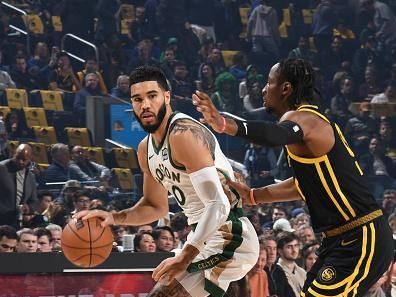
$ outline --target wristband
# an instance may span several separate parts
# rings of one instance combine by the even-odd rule
[[[222,117],[222,121],[223,121],[222,127],[219,132],[220,133],[224,133],[224,132],[226,128],[226,123],[227,125],[225,117]]]
[[[253,191],[254,193],[254,188],[251,188],[250,191],[250,201],[252,204],[253,205],[257,205],[257,202],[255,200],[254,195]]]

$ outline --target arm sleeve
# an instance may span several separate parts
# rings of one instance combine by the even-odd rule
[[[235,120],[238,127],[237,136],[247,139],[251,142],[265,146],[273,147],[280,146],[302,142],[304,135],[301,127],[295,122],[286,120],[279,123],[266,122],[262,121],[243,121]]]
[[[207,167],[190,174],[190,179],[197,194],[205,206],[203,213],[192,236],[186,242],[201,251],[209,237],[215,233],[222,224],[224,224],[230,211],[230,204],[227,197],[224,192],[216,169],[213,165],[212,167]]]

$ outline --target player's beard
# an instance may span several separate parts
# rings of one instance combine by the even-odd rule
[[[157,131],[157,130],[160,126],[161,125],[166,114],[166,105],[164,100],[163,104],[159,110],[157,115],[156,116],[156,122],[153,124],[148,125],[144,125],[138,115],[133,110],[135,117],[143,129],[145,131],[148,133],[153,133]]]

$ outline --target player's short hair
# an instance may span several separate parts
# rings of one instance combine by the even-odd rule
[[[152,66],[141,66],[132,71],[132,72],[129,77],[130,82],[130,86],[134,85],[134,84],[147,81],[156,81],[161,88],[165,91],[169,91],[170,90],[167,82],[165,74],[163,72],[160,68]]]
[[[312,102],[314,100],[315,82],[315,78],[314,71],[312,65],[308,61],[301,59],[285,59],[280,62],[277,71],[279,76],[278,79],[278,83],[288,82],[292,85],[293,91],[288,100],[290,105],[294,107],[300,105],[302,101]]]

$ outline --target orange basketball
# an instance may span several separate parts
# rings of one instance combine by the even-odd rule
[[[113,235],[109,226],[104,228],[100,225],[102,221],[98,218],[92,218],[83,221],[81,220],[76,221],[71,219],[62,232],[61,242],[62,250],[66,258],[71,262],[77,266],[88,268],[96,267],[107,259],[111,252],[113,244]]]

